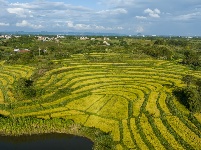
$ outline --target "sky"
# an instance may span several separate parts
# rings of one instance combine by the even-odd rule
[[[59,0],[0,0],[0,32],[9,31],[14,31],[37,32],[43,31],[54,32],[85,32],[108,33],[115,33],[131,35],[135,35],[139,33],[146,35],[165,35],[188,36],[201,36],[201,0],[67,0],[63,1]]]

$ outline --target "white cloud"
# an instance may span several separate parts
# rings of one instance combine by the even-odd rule
[[[125,6],[129,6],[135,4],[135,0],[101,0],[100,4],[104,5],[117,7],[122,6],[120,7]]]
[[[74,26],[72,21],[67,21],[67,27],[73,28]]]
[[[45,1],[41,0],[41,1],[38,0],[38,1],[27,3],[18,3],[20,2],[15,3],[11,3],[11,5],[10,6],[14,8],[22,8],[26,9],[39,10],[68,10],[85,11],[90,11],[91,9],[81,6],[76,6],[69,4],[64,3],[66,2],[55,2]]]
[[[10,24],[8,23],[4,23],[0,22],[0,26],[10,26]]]
[[[99,25],[91,24],[93,25],[89,24],[80,24],[82,23],[76,24],[71,21],[67,21],[67,27],[70,28],[78,30],[108,30],[106,31],[113,30],[123,30],[124,28],[120,26],[114,27],[106,27]]]
[[[194,12],[196,13],[191,13],[183,15],[176,16],[174,19],[174,20],[187,21],[193,19],[197,19],[195,18],[201,17],[201,12]]]
[[[25,20],[24,20],[20,23],[16,23],[16,26],[21,27],[29,27],[35,29],[39,29],[44,27],[42,25],[38,25],[32,24]]]
[[[65,31],[67,28],[73,31],[79,30],[80,31],[84,30],[91,31],[114,31],[123,30],[124,23],[122,23],[122,17],[127,18],[121,14],[126,15],[129,13],[126,8],[117,7],[115,8],[108,8],[104,7],[97,12],[96,8],[93,10],[88,8],[81,5],[76,5],[68,4],[68,2],[54,2],[39,0],[31,2],[21,2],[7,3],[8,5],[4,8],[6,12],[2,14],[0,9],[0,18],[5,18],[0,22],[7,22],[11,24],[15,24],[17,28],[18,27],[26,27],[30,29],[28,30],[44,28],[48,31],[55,30]],[[123,1],[118,1],[118,3],[126,3]],[[69,19],[70,21],[65,22]],[[118,23],[120,20],[120,24]]]
[[[91,26],[90,25],[82,24],[75,24],[74,27],[75,29],[80,30],[90,30],[91,28]]]
[[[0,3],[3,4],[7,4],[8,3],[7,0],[0,0]]]
[[[148,8],[144,10],[144,13],[149,14],[150,17],[156,18],[160,18],[159,14],[161,13],[159,9],[155,8],[157,9],[152,10],[149,8]]]
[[[144,32],[144,28],[142,26],[138,26],[137,28],[136,26],[136,32],[140,33],[143,32]]]
[[[87,2],[81,1],[72,4],[72,1],[61,1],[59,2],[55,0],[30,0],[26,1],[24,0],[17,2],[17,0],[6,0],[0,0],[0,31],[6,30],[9,31],[14,30],[39,31],[43,27],[47,31],[75,31],[104,32],[122,33],[135,34],[135,31],[139,32],[143,31],[145,34],[156,34],[156,32],[164,34],[175,31],[175,32],[185,34],[186,30],[183,29],[187,28],[197,34],[201,34],[201,31],[198,30],[201,23],[201,9],[200,0],[186,0],[170,1],[162,1],[154,0],[150,1],[144,0],[100,0]],[[182,23],[183,28],[180,28]],[[167,25],[171,23],[171,26]],[[146,27],[146,33],[144,30]],[[66,22],[67,20],[71,21]],[[16,25],[14,29],[14,25]]]
[[[161,17],[157,14],[149,14],[150,17],[156,18],[160,18]]]
[[[26,17],[26,14],[24,9],[22,8],[8,8],[7,11],[12,14],[15,14],[21,17]]]
[[[78,23],[80,24],[75,24],[71,21],[67,21],[67,27],[72,28],[78,30],[86,30],[91,29],[91,26],[90,25],[82,24]]]
[[[134,18],[141,19],[147,19],[147,17],[141,16],[137,16]]]
[[[28,3],[22,3],[16,2],[18,3],[11,3],[10,6],[14,8],[24,8],[28,9],[33,8],[33,5],[31,5]]]
[[[158,14],[160,14],[161,13],[159,9],[155,8],[157,9],[154,9],[154,12]]]
[[[123,30],[125,28],[121,27],[117,27],[118,30]]]
[[[116,8],[118,9],[104,10],[97,12],[98,14],[111,15],[125,14],[127,14],[128,13],[126,9],[122,8]]]
[[[22,18],[26,18],[27,21],[29,17],[31,19],[33,19],[34,17],[35,20],[42,19],[50,21],[51,20],[62,20],[63,18],[63,22],[69,16],[74,18],[77,17],[84,17],[84,15],[87,15],[92,10],[88,8],[81,6],[76,6],[69,4],[68,4],[65,2],[58,2],[40,1],[39,0],[37,1],[27,3],[23,3],[19,2],[15,3],[11,3],[7,6],[6,11],[11,17],[11,14],[13,18],[15,17]],[[1,16],[1,11],[0,14]]]
[[[105,28],[106,27],[102,26],[95,25],[95,29],[100,30],[104,30]]]

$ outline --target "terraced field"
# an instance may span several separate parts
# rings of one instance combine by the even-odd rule
[[[11,103],[18,106],[8,110],[1,109],[0,114],[11,115],[15,117],[33,116],[46,119],[51,118],[62,118],[71,119],[75,122],[83,125],[87,127],[94,127],[106,132],[110,132],[116,145],[116,150],[127,149],[172,149],[201,149],[201,114],[196,114],[192,115],[189,111],[176,100],[172,94],[172,88],[186,86],[181,82],[181,77],[189,73],[197,77],[201,78],[201,71],[194,72],[189,70],[183,66],[177,65],[172,62],[160,60],[131,60],[126,54],[124,58],[129,58],[124,62],[101,62],[103,63],[90,62],[82,55],[74,55],[72,58],[63,60],[55,60],[54,63],[61,63],[63,67],[52,70],[48,72],[35,83],[36,87],[44,88],[47,92],[36,102],[27,99],[19,102],[14,99],[9,88],[15,80],[21,77],[30,77],[34,68],[26,66],[7,66],[2,64],[0,67],[0,108]],[[90,55],[96,59],[103,57],[105,54],[92,53]],[[60,95],[57,93],[63,93]]]

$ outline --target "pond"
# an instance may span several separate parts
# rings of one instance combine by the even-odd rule
[[[72,135],[62,134],[42,134],[40,135],[22,136],[14,137],[0,136],[0,149],[3,150],[48,150],[91,150],[93,146],[93,142],[86,138]]]

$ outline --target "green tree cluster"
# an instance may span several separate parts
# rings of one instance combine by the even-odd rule
[[[184,53],[184,57],[182,63],[188,65],[190,65],[194,67],[200,67],[201,66],[201,62],[200,57],[198,53],[190,50],[186,50]]]
[[[35,82],[29,79],[24,78],[20,78],[20,79],[16,81],[12,84],[15,84],[13,85],[14,89],[13,92],[14,90],[14,94],[17,99],[32,98],[33,98],[37,96],[37,94],[41,93],[41,90],[37,90],[34,86],[33,83]]]
[[[173,53],[168,47],[164,46],[159,46],[155,45],[153,46],[148,46],[143,49],[143,52],[146,54],[151,56],[155,58],[160,58],[169,60],[172,59],[173,55]]]
[[[20,37],[13,37],[9,39],[5,39],[0,41],[0,59],[3,60],[10,64],[26,64],[38,66],[42,62],[46,59],[46,60],[61,59],[65,59],[70,57],[74,54],[99,53],[110,53],[127,54],[131,56],[135,54],[134,58],[151,57],[158,59],[173,60],[184,60],[181,62],[185,65],[191,66],[192,68],[197,69],[201,68],[201,53],[200,51],[201,39],[197,38],[190,39],[178,37],[125,37],[107,37],[111,40],[108,40],[109,46],[106,46],[103,42],[104,37],[100,36],[92,37],[96,40],[80,40],[79,36],[66,36],[63,38],[58,40],[40,41],[34,36],[23,35]],[[12,50],[16,48],[23,49],[28,49],[31,51],[28,53],[14,53]],[[47,37],[53,37],[52,35]]]
[[[201,112],[201,79],[196,79],[191,75],[187,75],[182,78],[182,79],[184,83],[186,83],[187,86],[182,88],[179,88],[175,89],[173,93],[175,94],[175,95],[183,105],[187,108],[192,112]]]
[[[22,53],[15,52],[10,55],[8,57],[6,61],[8,64],[26,64],[33,63],[34,61],[34,57],[32,53],[30,52],[28,52]]]

